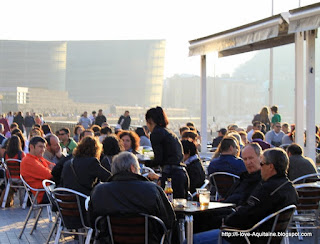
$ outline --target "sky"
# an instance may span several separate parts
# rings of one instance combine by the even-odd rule
[[[166,39],[166,49],[164,77],[169,77],[175,74],[200,74],[200,56],[188,57],[188,41],[201,37],[213,34],[272,16],[272,0],[200,0],[196,1],[186,0],[164,0],[158,1],[150,0],[35,0],[0,0],[0,39],[5,40],[128,40],[151,39]],[[208,56],[208,65],[207,69],[208,75],[219,75],[227,73],[231,74],[237,66],[250,59],[254,53],[244,54],[231,57],[216,59],[214,54]],[[311,0],[273,0],[273,13],[276,14],[303,6],[318,2]]]

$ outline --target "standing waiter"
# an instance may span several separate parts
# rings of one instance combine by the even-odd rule
[[[145,163],[149,167],[154,167],[160,165],[162,169],[161,186],[163,189],[165,186],[165,181],[167,181],[167,178],[172,178],[172,182],[173,194],[174,198],[187,198],[187,194],[189,186],[189,178],[187,172],[183,163],[183,149],[180,141],[176,135],[173,132],[166,128],[168,124],[168,120],[165,113],[161,107],[156,107],[148,110],[145,116],[148,128],[151,133],[150,138],[154,154],[154,159]]]

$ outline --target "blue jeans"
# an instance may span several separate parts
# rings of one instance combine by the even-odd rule
[[[193,235],[193,244],[217,244],[219,239],[220,231],[220,229],[215,229],[209,231],[203,232],[196,234]],[[228,244],[230,243],[225,240],[226,239],[222,239],[222,244]],[[187,241],[183,242],[186,243],[186,242]]]

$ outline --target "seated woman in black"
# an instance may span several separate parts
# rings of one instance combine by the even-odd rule
[[[161,185],[163,189],[168,178],[172,178],[172,182],[173,194],[174,198],[186,198],[188,190],[189,184],[189,178],[184,164],[182,163],[183,159],[183,151],[181,143],[177,136],[173,132],[166,128],[168,124],[168,120],[166,115],[161,107],[156,107],[148,110],[146,114],[146,120],[148,128],[151,133],[150,138],[154,154],[154,159],[145,163],[149,167],[154,167],[160,165],[162,169]]]
[[[190,192],[193,193],[196,191],[196,188],[200,188],[204,183],[205,179],[205,174],[202,163],[201,162],[199,158],[197,149],[195,144],[192,142],[188,140],[182,140],[181,142],[183,147],[184,153],[184,163],[186,164],[187,168],[186,167],[190,180]]]
[[[123,151],[122,146],[120,143],[119,138],[114,135],[109,135],[104,139],[102,143],[103,147],[103,158],[101,161],[101,165],[107,169],[107,170],[111,171],[112,158],[116,155]]]
[[[73,152],[74,158],[65,163],[63,167],[61,181],[63,187],[69,188],[77,191],[89,196],[91,191],[95,185],[101,181],[106,181],[110,177],[111,173],[100,164],[99,159],[101,154],[102,148],[101,144],[94,138],[90,136],[83,138]]]

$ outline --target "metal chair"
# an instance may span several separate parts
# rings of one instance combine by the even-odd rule
[[[20,178],[20,166],[21,160],[17,159],[8,159],[2,163],[6,173],[6,184],[5,193],[2,204],[2,208],[5,208],[9,194],[10,188],[14,188],[19,190],[18,191],[20,201],[20,205],[22,205],[22,208],[25,209],[27,204],[28,196],[27,191],[26,193],[25,188]]]
[[[231,187],[240,177],[237,175],[225,172],[216,172],[212,174],[209,177],[210,184],[214,187],[215,187],[215,195],[214,200],[216,201],[223,200],[226,196]]]
[[[320,215],[320,203],[319,205],[320,197],[320,185],[313,183],[308,183],[304,184],[294,185],[299,197],[297,206],[297,210],[295,212],[291,223],[288,229],[293,229],[297,230],[299,240],[303,240],[301,233],[301,229],[308,229],[315,230],[315,234],[314,237],[315,243],[318,243],[318,230],[320,227],[320,223],[319,219]]]
[[[24,179],[22,175],[20,175],[20,178],[23,183],[24,186],[29,198],[31,205],[21,231],[18,237],[20,239],[24,231],[29,219],[32,212],[36,210],[38,210],[35,220],[34,224],[31,230],[30,235],[33,233],[34,229],[36,229],[39,218],[44,207],[48,208],[47,209],[49,219],[50,223],[52,220],[51,203],[47,203],[39,204],[37,201],[37,197],[39,193],[39,192],[43,192],[46,190],[42,188],[41,189],[37,189],[30,186]],[[31,190],[35,192],[35,196],[31,191]]]
[[[278,236],[277,233],[285,233],[291,220],[296,207],[295,205],[289,205],[276,212],[271,214],[264,218],[252,227],[249,229],[243,230],[238,228],[226,227],[221,228],[221,230],[218,243],[221,244],[222,238],[222,232],[231,232],[244,233],[243,236],[248,244],[257,242],[258,240],[262,241],[263,237],[260,237],[256,239],[251,239],[251,242],[249,238],[245,233],[258,232],[256,231],[271,233],[275,233],[275,236],[271,235],[267,236],[263,243],[278,243],[280,244],[284,236]]]
[[[87,226],[85,222],[85,218],[83,213],[84,209],[83,205],[88,196],[74,190],[60,187],[61,188],[56,188],[51,191],[53,197],[56,205],[57,205],[59,213],[58,229],[56,235],[55,244],[59,243],[59,241],[61,234],[68,234],[79,235],[79,239],[83,244],[83,237],[86,236],[85,244],[89,244],[93,231],[93,229]]]
[[[158,243],[163,244],[166,236],[168,232],[166,227],[162,220],[158,217],[146,214],[140,213],[141,214],[129,215],[116,215],[100,216],[96,219],[95,224],[96,235],[95,236],[95,244],[98,239],[105,238],[109,242],[113,244],[136,244],[149,243],[150,239],[149,234],[160,233],[159,238]],[[152,243],[155,243],[155,240],[152,240]],[[152,231],[156,229],[156,231]]]
[[[55,208],[56,210],[56,214],[55,221],[53,224],[53,225],[50,230],[46,243],[47,244],[49,243],[53,233],[57,226],[58,221],[60,216],[56,206],[54,205],[56,204],[54,199],[52,195],[52,190],[56,187],[55,182],[54,182],[50,180],[43,180],[42,183],[43,187],[45,190],[49,200],[52,206],[52,210],[53,212]]]
[[[314,174],[309,174],[299,177],[292,181],[293,184],[303,183],[307,183],[312,182],[320,181],[320,173],[312,173]]]

